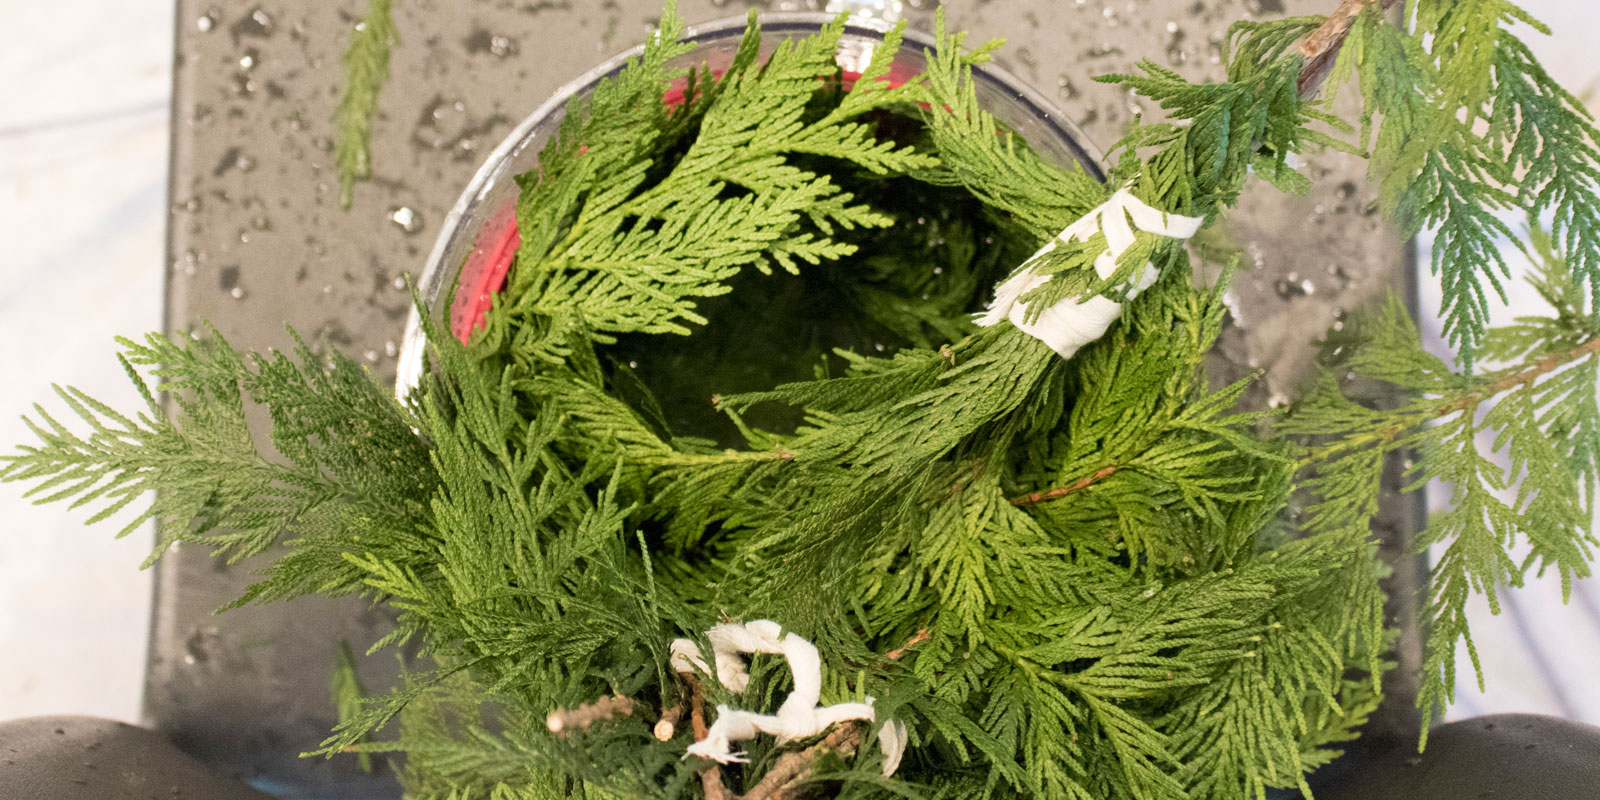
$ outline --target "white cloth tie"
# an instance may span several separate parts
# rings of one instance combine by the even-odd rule
[[[1019,298],[1051,279],[1026,266],[996,288],[995,297],[975,322],[986,328],[1008,319],[1019,329],[1048,345],[1063,358],[1069,359],[1083,346],[1100,338],[1120,315],[1123,305],[1100,295],[1083,300],[1069,298],[1042,310],[1033,322],[1027,321],[1029,304]],[[1028,260],[1033,263],[1062,243],[1088,240],[1097,232],[1104,232],[1107,248],[1093,262],[1096,272],[1102,280],[1114,274],[1119,258],[1135,241],[1135,229],[1175,239],[1189,239],[1198,232],[1205,218],[1165,213],[1141,201],[1126,186],[1116,191],[1108,200],[1072,223]],[[1147,262],[1134,276],[1126,294],[1130,299],[1154,283],[1158,276],[1153,266]]]
[[[821,734],[834,724],[850,720],[875,721],[872,697],[865,702],[820,706],[822,676],[820,654],[813,644],[793,633],[782,635],[780,625],[767,619],[742,624],[722,623],[706,632],[712,647],[717,681],[734,693],[743,693],[748,685],[748,672],[742,655],[752,653],[783,654],[792,674],[794,688],[773,716],[718,705],[716,718],[704,739],[689,746],[687,753],[723,763],[745,762],[744,753],[732,751],[732,742],[751,739],[763,733],[775,736],[778,744]],[[907,741],[906,727],[893,719],[880,728],[879,739],[884,756],[883,775],[891,775],[899,765]],[[713,673],[694,641],[679,638],[671,643],[671,667],[679,673]]]

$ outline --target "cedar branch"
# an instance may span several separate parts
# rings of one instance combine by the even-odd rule
[[[659,741],[669,741],[675,734],[677,725],[685,712],[685,700],[681,698],[664,710],[659,720],[653,729],[653,733]]]
[[[629,716],[641,707],[637,702],[620,695],[616,695],[579,706],[575,709],[555,711],[547,717],[547,727],[553,733],[561,735],[575,728],[586,731],[594,724],[610,720],[620,716]]]
[[[1309,99],[1320,91],[1331,70],[1356,18],[1368,4],[1379,2],[1386,11],[1398,4],[1400,0],[1341,0],[1339,6],[1314,30],[1302,40],[1299,48],[1304,60],[1298,81],[1300,97]],[[1075,493],[1115,473],[1119,468],[1113,465],[1105,467],[1068,485],[1038,491],[1011,499],[1011,504],[1015,506],[1029,505],[1056,499]]]
[[[891,651],[887,654],[887,658],[891,660],[899,660],[914,647],[919,644],[930,639],[931,635],[927,628],[921,628],[901,646]]]
[[[814,773],[813,763],[824,754],[830,752],[850,753],[859,744],[862,726],[858,724],[847,724],[837,727],[819,742],[804,750],[783,755],[755,786],[737,800],[773,800],[780,797],[786,789],[810,777]]]
[[[1366,6],[1374,2],[1380,2],[1386,11],[1398,4],[1399,0],[1341,0],[1340,4],[1325,20],[1320,26],[1302,40],[1300,50],[1305,59],[1298,81],[1299,92],[1302,98],[1310,98],[1318,93],[1329,74],[1356,18]]]
[[[1296,472],[1339,454],[1376,444],[1385,450],[1390,449],[1403,435],[1408,436],[1435,420],[1460,412],[1474,410],[1481,404],[1505,392],[1531,384],[1544,375],[1585,357],[1600,355],[1600,335],[1566,351],[1545,357],[1509,375],[1440,405],[1430,407],[1419,403],[1404,411],[1405,417],[1402,421],[1364,435],[1347,438],[1308,451],[1297,461]]]
[[[1024,506],[1056,499],[1078,492],[1117,472],[1121,468],[1115,465],[1109,465],[1068,485],[1038,491],[1010,499],[1010,503],[1015,506]]]
[[[1567,351],[1549,356],[1509,376],[1490,384],[1482,390],[1441,406],[1435,410],[1434,417],[1441,417],[1476,406],[1480,402],[1512,389],[1529,384],[1546,374],[1581,358],[1593,355],[1600,355],[1600,337],[1596,337]]]
[[[679,674],[690,688],[690,708],[691,728],[695,741],[702,741],[709,735],[709,729],[705,721],[705,707],[703,690],[698,679],[690,674]],[[728,794],[724,785],[719,767],[714,763],[708,763],[699,773],[703,789],[705,800],[727,800]]]

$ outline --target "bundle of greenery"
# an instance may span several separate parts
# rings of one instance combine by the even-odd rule
[[[1347,0],[1329,16],[1236,24],[1226,50],[1226,82],[1196,85],[1147,61],[1141,75],[1107,76],[1166,108],[1171,121],[1132,128],[1106,181],[1043,159],[978,105],[970,69],[992,52],[942,28],[923,74],[888,82],[898,28],[853,82],[834,63],[842,21],[759,55],[756,20],[726,71],[668,69],[689,48],[672,7],[639,58],[574,107],[520,190],[516,262],[480,329],[462,344],[424,307],[430,365],[421,384],[400,402],[352,360],[331,352],[240,354],[213,333],[124,342],[123,360],[149,407],[127,416],[69,389],[62,396],[91,428],[79,434],[39,411],[38,442],[5,459],[0,477],[107,515],[149,495],[159,547],[194,541],[231,560],[270,551],[275,561],[240,604],[355,593],[398,611],[398,627],[376,649],[419,641],[428,664],[386,695],[354,700],[321,754],[402,752],[409,798],[1236,798],[1296,785],[1338,753],[1380,701],[1387,639],[1372,528],[1386,454],[1415,451],[1411,488],[1448,481],[1455,498],[1413,541],[1440,554],[1425,603],[1429,634],[1420,701],[1430,713],[1449,702],[1469,594],[1516,583],[1532,569],[1587,576],[1600,434],[1598,134],[1578,102],[1552,82],[1505,24],[1528,18],[1504,0],[1414,0],[1395,26],[1382,2]],[[1444,284],[1446,330],[1464,355],[1456,367],[1426,353],[1398,302],[1348,324],[1307,392],[1282,411],[1240,411],[1244,383],[1213,387],[1203,366],[1225,319],[1226,282],[1196,287],[1183,239],[1219,218],[1253,174],[1291,192],[1306,188],[1293,154],[1329,146],[1369,157],[1387,214],[1437,231],[1432,268]],[[1549,220],[1551,235],[1530,237],[1550,315],[1489,331],[1485,315],[1508,270],[1494,244],[1507,208]],[[1329,115],[1319,96],[1347,81],[1358,86],[1365,111],[1353,125]],[[1398,401],[1374,408],[1343,389],[1349,379],[1387,384]],[[244,420],[247,404],[270,412],[271,453],[256,449]]]

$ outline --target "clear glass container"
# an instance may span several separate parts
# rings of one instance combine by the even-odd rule
[[[450,330],[460,337],[470,332],[501,285],[520,240],[515,228],[515,208],[518,189],[513,177],[537,168],[539,152],[559,129],[571,97],[587,95],[601,80],[617,75],[629,59],[642,52],[642,46],[613,57],[561,88],[546,102],[526,117],[489,155],[446,217],[417,285],[422,298],[431,308],[448,296],[453,285],[459,284],[449,315]],[[1087,138],[1040,94],[1012,74],[993,64],[982,64],[973,69],[980,104],[1026,140],[1042,157],[1062,165],[1081,164],[1091,175],[1100,176],[1099,155]],[[741,16],[689,28],[685,39],[698,45],[674,65],[685,68],[705,65],[717,72],[733,61],[748,20]],[[873,19],[850,22],[838,46],[837,62],[847,75],[864,69],[890,26]],[[763,54],[783,40],[811,35],[835,17],[830,13],[800,12],[763,14],[760,19]],[[396,392],[403,396],[419,382],[425,342],[415,308],[407,323],[398,365]],[[935,49],[932,37],[908,29],[896,56],[890,77],[916,75],[926,66],[925,51]]]

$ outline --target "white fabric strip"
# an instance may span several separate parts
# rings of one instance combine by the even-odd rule
[[[1081,347],[1101,337],[1121,313],[1122,305],[1101,295],[1084,300],[1067,299],[1041,311],[1035,321],[1027,322],[1028,304],[1019,299],[1051,278],[1025,267],[997,287],[994,299],[976,321],[978,325],[987,327],[1009,319],[1017,328],[1050,346],[1060,357],[1070,359]],[[1114,193],[1107,201],[1076,220],[1030,258],[1034,262],[1063,242],[1087,241],[1097,232],[1104,232],[1107,248],[1094,261],[1095,272],[1104,280],[1115,272],[1118,259],[1135,241],[1135,229],[1177,239],[1191,239],[1205,221],[1200,217],[1167,214],[1141,201],[1125,186]],[[1154,268],[1147,262],[1133,279],[1126,296],[1131,298],[1150,286],[1158,277]]]
[[[717,681],[734,693],[743,693],[748,686],[748,673],[742,654],[755,653],[783,654],[791,671],[794,687],[775,715],[763,715],[719,705],[715,722],[710,727],[706,738],[691,745],[685,753],[724,763],[745,762],[745,756],[732,750],[732,742],[750,739],[762,733],[775,736],[778,744],[820,734],[836,723],[850,720],[875,721],[872,698],[863,703],[843,703],[820,707],[822,673],[820,655],[815,646],[796,634],[781,635],[781,626],[769,620],[758,620],[742,625],[726,623],[715,626],[706,634],[712,645]],[[885,757],[883,775],[891,775],[900,762],[907,740],[905,725],[891,720],[880,729],[879,740]],[[671,646],[671,667],[679,673],[712,673],[696,644],[690,639],[676,639]]]

